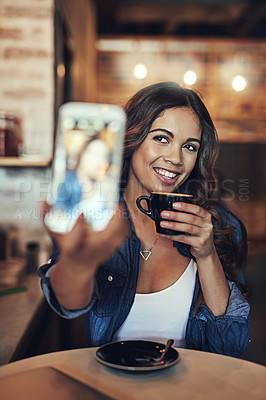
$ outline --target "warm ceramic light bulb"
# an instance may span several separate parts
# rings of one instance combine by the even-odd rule
[[[195,72],[190,70],[188,71],[184,74],[184,78],[183,79],[185,84],[192,85],[196,82],[197,78],[197,76]]]
[[[237,76],[235,76],[232,82],[232,86],[235,91],[241,91],[245,89],[247,83],[245,78],[243,76],[239,75]]]
[[[144,79],[146,77],[147,73],[147,69],[145,65],[143,64],[137,64],[134,69],[134,74],[137,79]]]

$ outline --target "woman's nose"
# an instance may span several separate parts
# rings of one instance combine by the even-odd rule
[[[174,148],[168,148],[168,150],[163,157],[165,162],[171,163],[174,165],[181,165],[182,163],[182,155],[180,151],[175,147],[176,148],[172,147]]]

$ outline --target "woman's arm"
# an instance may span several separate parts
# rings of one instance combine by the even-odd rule
[[[228,303],[229,296],[230,292],[228,285],[221,263],[217,254],[216,249],[206,257],[196,257],[201,285],[203,297],[205,302],[208,307],[212,312],[214,316],[221,316],[225,314]]]
[[[199,280],[197,278],[194,297],[190,315],[187,326],[186,339],[187,347],[192,349],[211,352],[236,357],[240,357],[247,347],[250,340],[250,316],[249,318],[250,306],[234,282],[228,281],[230,293],[227,309],[225,314],[219,317],[215,317],[203,301],[200,306],[195,310],[195,306],[200,288]]]
[[[177,211],[162,211],[162,217],[168,221],[162,221],[161,226],[187,233],[188,235],[167,236],[169,239],[181,242],[191,246],[191,253],[195,258],[197,262],[203,297],[207,306],[212,312],[214,316],[220,316],[224,314],[227,308],[230,291],[223,269],[215,248],[213,238],[213,227],[210,213],[201,207],[196,205],[178,202],[173,204],[173,208]]]
[[[88,305],[91,299],[94,287],[94,277],[99,265],[111,256],[114,251],[118,248],[125,239],[127,234],[127,224],[123,217],[122,210],[120,207],[104,231],[94,232],[87,223],[82,215],[80,216],[73,229],[70,233],[62,235],[58,234],[53,234],[60,248],[60,257],[58,263],[53,266],[50,275],[50,283],[54,293],[59,303],[64,307],[72,310],[84,308]]]

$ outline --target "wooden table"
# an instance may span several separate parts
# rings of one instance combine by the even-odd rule
[[[0,392],[5,400],[22,398],[43,400],[94,399],[143,400],[184,399],[203,400],[237,399],[248,400],[266,399],[266,367],[247,361],[209,353],[183,349],[178,349],[180,356],[179,364],[167,369],[145,373],[135,373],[117,370],[106,367],[97,362],[95,358],[96,347],[52,353],[34,357],[11,363],[0,367]]]

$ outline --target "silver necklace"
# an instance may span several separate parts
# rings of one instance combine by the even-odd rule
[[[151,255],[152,254],[152,250],[156,244],[159,238],[159,235],[158,235],[155,240],[150,249],[148,250],[140,250],[140,254],[144,260],[145,261],[147,261]]]

